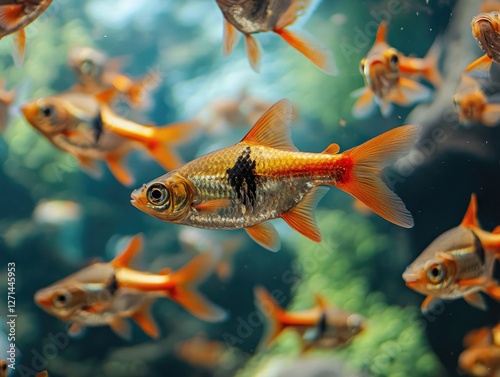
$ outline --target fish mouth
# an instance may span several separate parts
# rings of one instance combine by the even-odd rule
[[[41,307],[48,307],[50,304],[51,306],[52,299],[51,301],[51,296],[44,293],[45,292],[38,291],[40,292],[36,292],[34,298],[35,303]]]
[[[410,272],[405,271],[402,275],[402,277],[405,282],[407,286],[411,288],[416,287],[419,281],[418,275],[415,274]]]
[[[131,201],[130,201],[133,206],[139,209],[142,209],[147,204],[144,202],[144,198],[142,194],[143,192],[147,187],[145,184],[140,188],[135,190],[131,193]]]

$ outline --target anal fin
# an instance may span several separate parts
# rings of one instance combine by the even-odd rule
[[[259,68],[261,57],[261,50],[259,45],[257,41],[253,36],[249,34],[245,34],[245,44],[248,57],[250,64],[252,68],[255,72],[259,72]]]
[[[487,306],[482,296],[478,292],[474,292],[464,296],[465,301],[471,305],[472,306],[482,310],[486,310]]]
[[[159,337],[159,332],[155,321],[152,317],[150,311],[151,300],[147,300],[139,309],[138,311],[134,313],[131,317],[141,328],[144,332],[150,336],[155,339]]]
[[[112,330],[118,335],[124,339],[129,340],[131,339],[131,328],[129,322],[128,323],[126,319],[119,317],[115,317],[109,324]]]
[[[261,223],[244,229],[252,239],[261,246],[271,251],[278,251],[281,246],[281,242],[278,234],[275,228],[272,224],[268,223]]]
[[[239,34],[236,28],[230,23],[225,19],[224,20],[223,40],[224,46],[224,55],[227,56],[231,53],[238,41],[238,36]]]
[[[124,165],[123,154],[111,154],[107,156],[106,155],[105,160],[110,170],[119,182],[126,186],[129,186],[134,183],[134,179],[131,174],[128,170]]]

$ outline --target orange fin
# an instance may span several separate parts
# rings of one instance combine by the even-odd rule
[[[278,234],[275,228],[272,224],[268,223],[262,223],[249,227],[245,228],[245,230],[250,237],[257,243],[261,246],[273,252],[278,251],[281,247],[281,242]]]
[[[368,88],[364,87],[360,89],[362,90],[357,90],[351,94],[354,96],[357,96],[358,92],[363,92],[362,93],[357,100],[354,105],[352,111],[353,116],[358,119],[363,119],[369,117],[373,113],[376,108],[375,104],[374,95],[372,91]]]
[[[433,296],[427,296],[424,300],[421,305],[421,310],[424,314],[429,312],[435,301],[439,300],[439,299]]]
[[[102,171],[95,160],[82,156],[76,156],[76,157],[79,161],[82,167],[82,168],[86,173],[95,178],[99,178],[102,177]]]
[[[400,90],[397,93],[392,99],[396,104],[409,106],[419,102],[425,101],[429,99],[432,95],[432,90],[426,86],[415,81],[407,78],[400,77],[398,81]]]
[[[491,281],[487,282],[483,288],[484,291],[493,298],[498,301],[500,301],[500,288],[496,282],[495,280],[489,280]]]
[[[435,87],[440,87],[443,80],[438,68],[439,62],[440,57],[442,52],[442,40],[438,37],[433,44],[424,58],[425,67],[424,72],[424,78],[429,82]]]
[[[291,227],[306,237],[315,242],[321,242],[321,235],[316,222],[314,212],[318,203],[328,191],[330,189],[326,187],[315,187],[291,210],[280,217]]]
[[[168,275],[172,273],[172,269],[168,268],[162,268],[164,269],[160,270],[158,274],[161,275]]]
[[[481,121],[484,125],[489,126],[495,126],[499,124],[500,120],[500,104],[486,104],[484,107],[481,118]]]
[[[230,199],[216,199],[214,200],[213,200],[196,205],[194,208],[199,211],[207,211],[211,212],[216,211],[222,208],[227,208],[231,206],[232,202]]]
[[[115,317],[109,324],[112,330],[118,335],[124,339],[129,340],[131,339],[131,328],[130,324],[126,319],[119,317]]]
[[[250,131],[242,140],[242,142],[252,143],[277,149],[289,151],[298,151],[291,140],[290,124],[293,119],[293,108],[290,102],[286,99],[282,99],[276,103],[268,110],[264,113]]]
[[[480,226],[477,217],[477,199],[476,194],[472,193],[470,201],[468,208],[464,217],[461,223],[462,226],[469,228],[476,228]]]
[[[132,259],[142,251],[143,245],[143,236],[141,232],[133,237],[131,239],[126,247],[118,256],[113,259],[110,263],[114,268],[120,268],[129,266]]]
[[[338,154],[339,150],[340,152],[340,147],[338,144],[334,143],[332,143],[321,153],[325,154],[329,154],[333,155]]]
[[[472,306],[482,310],[487,310],[487,306],[483,298],[478,292],[473,292],[475,293],[471,293],[464,296],[465,301],[471,305]]]
[[[175,284],[175,288],[173,292],[169,292],[169,296],[192,314],[201,319],[211,322],[219,322],[227,319],[227,314],[223,309],[207,300],[203,295],[196,290],[197,286],[208,278],[213,271],[220,258],[220,252],[206,252],[197,256],[193,259],[181,269],[171,274],[171,281]]]
[[[231,263],[227,261],[221,261],[216,267],[216,274],[219,279],[224,282],[226,282],[232,277],[233,273],[233,268]]]
[[[147,300],[139,309],[139,310],[134,313],[131,317],[141,328],[146,334],[155,339],[159,337],[159,332],[155,321],[152,317],[150,311],[151,300]]]
[[[463,347],[468,348],[477,345],[488,345],[492,343],[492,330],[487,327],[483,327],[483,328],[472,330],[468,332],[463,341]]]
[[[129,186],[133,184],[135,180],[124,164],[123,154],[112,154],[105,157],[105,162],[107,163],[108,167],[117,180],[125,186]]]
[[[299,1],[292,1],[286,12],[281,15],[276,24],[275,29],[282,29],[295,23],[298,17],[303,16],[307,9],[308,8],[314,8],[313,4],[318,2],[315,0],[303,0]]]
[[[74,336],[80,335],[85,326],[81,324],[74,322],[76,323],[72,323],[70,327],[67,329],[69,335]]]
[[[271,295],[265,288],[259,286],[254,288],[254,293],[257,307],[260,309],[266,321],[265,328],[258,347],[262,349],[265,349],[269,347],[281,333],[285,327],[279,319],[284,316],[285,312],[278,304]]]
[[[500,225],[498,226],[497,226],[493,229],[492,233],[495,234],[500,234]]]
[[[275,32],[283,38],[286,42],[305,56],[314,64],[324,72],[329,75],[334,75],[337,73],[337,69],[334,63],[332,54],[330,50],[316,41],[315,41],[313,37],[309,35],[304,31],[291,31],[287,29],[276,29]]]
[[[250,34],[245,34],[245,45],[249,61],[252,68],[255,72],[259,72],[259,68],[261,57],[261,51],[260,46],[256,39]]]
[[[49,377],[48,373],[45,369],[44,371],[42,371],[38,373],[37,373],[35,377]]]
[[[412,216],[399,197],[388,188],[379,176],[382,168],[407,155],[420,134],[421,126],[406,125],[396,128],[376,137],[361,145],[341,154],[352,160],[352,173],[346,176],[346,179],[331,183],[360,200],[376,213],[387,220],[402,227],[411,228],[414,224]]]
[[[236,28],[230,23],[225,19],[224,20],[223,39],[224,55],[227,56],[231,53],[238,41],[238,38],[239,34]]]
[[[315,294],[315,299],[317,306],[321,309],[327,309],[329,305],[328,304],[328,303],[324,297],[318,294]]]
[[[492,62],[492,58],[488,57],[486,54],[484,55],[468,65],[465,70],[468,75],[477,78],[487,78],[491,75],[489,73]]]
[[[13,42],[14,46],[13,51],[13,56],[14,62],[17,67],[21,67],[23,64],[25,53],[26,38],[25,29],[23,28],[13,34]]]
[[[387,39],[386,40],[387,30],[387,23],[384,21],[382,21],[379,25],[379,26],[377,30],[376,38],[375,42],[378,43],[386,43]]]
[[[22,18],[24,10],[24,5],[7,5],[5,6],[0,6],[0,27],[7,30],[11,30],[15,28],[20,22]]]
[[[112,88],[108,89],[93,95],[96,100],[101,103],[107,104],[111,103],[117,94],[117,90],[115,88]]]

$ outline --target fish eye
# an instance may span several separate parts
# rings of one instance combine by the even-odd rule
[[[94,62],[88,59],[83,59],[85,60],[82,60],[80,68],[83,73],[89,75],[87,74],[91,74],[94,72],[95,68]]]
[[[364,74],[364,72],[366,61],[367,60],[363,59],[360,61],[359,70],[361,74]]]
[[[426,271],[427,277],[431,283],[436,284],[442,282],[444,278],[444,274],[445,272],[443,267],[442,264],[437,263],[429,266]]]
[[[398,55],[395,53],[391,55],[389,59],[390,60],[390,64],[393,65],[397,65],[399,61]]]
[[[60,308],[68,306],[71,302],[72,297],[70,293],[68,292],[62,292],[55,295],[54,295],[53,299],[53,303],[55,307]]]
[[[150,186],[147,191],[147,198],[149,202],[150,203],[155,206],[162,206],[168,203],[169,199],[169,194],[168,190],[165,186],[165,185],[158,183],[157,183]]]
[[[39,111],[42,116],[46,118],[48,117],[52,117],[54,115],[55,111],[54,107],[51,105],[44,105],[46,106],[41,106]]]

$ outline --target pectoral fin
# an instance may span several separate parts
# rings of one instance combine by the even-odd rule
[[[424,300],[421,305],[421,310],[423,314],[428,313],[431,309],[433,305],[433,304],[439,299],[433,296],[427,296]]]
[[[291,227],[301,234],[315,242],[321,242],[321,235],[316,222],[314,212],[318,203],[329,189],[326,187],[314,187],[311,191],[297,206],[285,214],[280,217]]]
[[[223,208],[227,208],[231,207],[232,201],[229,199],[216,199],[214,200],[213,200],[198,204],[198,205],[194,206],[195,209],[202,212],[213,212]]]
[[[107,156],[106,155],[105,160],[110,170],[117,180],[125,186],[129,186],[133,184],[135,180],[124,164],[124,154],[111,154]]]
[[[159,337],[159,333],[156,322],[152,317],[150,311],[151,300],[147,300],[141,307],[138,311],[133,314],[131,318],[141,327],[143,331],[151,337],[155,339]]]
[[[492,63],[492,59],[486,54],[471,63],[466,67],[465,72],[472,77],[477,78],[488,78],[490,69]]]
[[[464,296],[465,301],[468,303],[472,306],[482,310],[486,310],[487,306],[485,302],[483,297],[477,292],[473,292],[475,293],[471,293]]]
[[[85,326],[84,326],[81,324],[74,322],[76,323],[71,324],[67,331],[69,335],[73,336],[77,336],[81,334]]]
[[[361,88],[361,90],[358,90],[352,93],[352,96],[358,96],[358,93],[360,93],[359,97],[353,106],[352,113],[355,118],[360,119],[366,118],[372,114],[376,108],[373,93],[370,89],[366,88]]]
[[[230,23],[225,19],[224,20],[224,28],[223,32],[224,46],[224,55],[227,56],[231,53],[238,41],[238,38],[239,34],[236,28]]]
[[[249,236],[257,243],[261,246],[271,251],[278,251],[281,246],[279,235],[273,225],[269,223],[261,223],[245,229]]]
[[[21,67],[23,64],[25,53],[26,38],[25,29],[23,28],[17,32],[13,34],[13,45],[14,43],[13,56],[14,62],[17,67]]]
[[[111,329],[118,335],[124,339],[129,340],[131,339],[131,327],[129,322],[125,319],[120,317],[117,317],[111,321],[109,325],[110,325]]]
[[[94,160],[83,156],[76,156],[76,157],[79,161],[82,167],[82,168],[86,173],[95,178],[100,178],[102,175],[102,171],[97,164],[98,163]]]
[[[489,126],[497,126],[500,121],[500,104],[486,104],[483,110],[481,121],[484,125]]]
[[[412,105],[416,103],[428,100],[432,94],[432,90],[426,86],[410,79],[405,78],[401,77],[398,82],[399,84],[399,90],[398,94],[394,96],[393,100],[396,104],[405,106]]]

